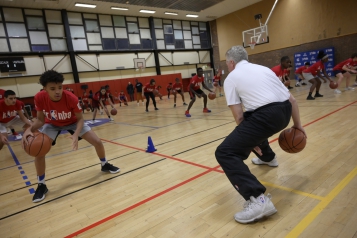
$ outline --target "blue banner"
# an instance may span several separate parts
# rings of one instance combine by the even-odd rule
[[[329,77],[335,76],[333,72],[333,68],[335,65],[334,57],[335,55],[334,51],[334,47],[328,47],[330,48],[325,48],[317,50],[295,53],[294,58],[295,65],[295,69],[294,71],[305,64],[305,62],[310,62],[311,65],[317,62],[317,56],[319,51],[324,51],[328,56],[328,62],[325,63],[325,68],[326,72]],[[299,77],[295,76],[296,80]]]

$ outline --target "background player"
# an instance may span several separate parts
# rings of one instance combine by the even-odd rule
[[[108,163],[105,156],[105,152],[103,144],[101,141],[88,125],[84,124],[84,121],[81,108],[77,97],[70,92],[63,89],[62,84],[64,80],[63,76],[55,71],[49,70],[42,74],[40,78],[40,84],[44,87],[44,91],[40,92],[35,95],[35,105],[37,112],[37,120],[25,131],[24,136],[25,138],[30,135],[43,126],[42,132],[51,138],[51,142],[55,140],[60,130],[75,130],[74,134],[71,136],[72,140],[72,146],[73,150],[78,150],[78,137],[82,138],[94,146],[101,163],[101,171],[105,172],[116,173],[120,171],[120,169]],[[43,200],[48,190],[45,181],[45,169],[46,165],[44,156],[39,157],[35,157],[35,164],[38,182],[38,186],[33,197],[33,202],[38,202]]]
[[[298,78],[298,82],[297,80],[295,87],[300,87],[300,83],[302,82],[301,86],[302,85],[306,85],[306,83],[304,81],[305,79],[302,74],[302,71],[306,69],[310,66],[310,62],[305,62],[305,64],[297,69],[296,68],[295,74]]]
[[[175,82],[172,87],[174,96],[174,107],[176,107],[176,104],[177,94],[180,94],[182,98],[183,104],[184,105],[188,105],[185,102],[183,90],[183,86],[181,82],[180,84],[180,80],[181,79],[177,78],[176,77]]]
[[[119,94],[119,99],[118,97],[119,101],[120,106],[121,106],[121,102],[122,103],[127,106],[128,106],[128,100],[126,96],[122,90]]]
[[[150,100],[150,98],[152,99],[155,110],[159,110],[156,106],[155,96],[154,94],[154,90],[156,90],[156,88],[155,83],[156,83],[154,79],[151,79],[149,83],[145,85],[143,89],[143,93],[142,93],[146,98],[146,112],[148,112],[148,108]]]
[[[281,59],[281,64],[273,67],[271,69],[281,81],[288,89],[292,89],[293,87],[290,86],[290,80],[289,76],[290,72],[289,68],[291,68],[291,61],[288,56],[283,56]]]
[[[106,101],[108,100],[112,107],[113,109],[114,107],[114,106],[109,98],[109,96],[106,92],[105,86],[100,89],[100,91],[96,92],[94,96],[93,97],[92,104],[94,111],[93,109],[93,114],[92,125],[93,123],[94,125],[97,112],[100,106],[103,108],[107,115],[111,122],[115,120],[112,118],[111,117],[106,106]]]
[[[135,79],[136,84],[135,85],[136,92],[137,104],[139,107],[139,100],[141,100],[143,105],[144,105],[143,98],[143,90],[142,92],[143,88],[142,90],[143,85],[142,83],[137,80],[139,79]]]
[[[203,87],[209,91],[212,92],[209,88],[205,85],[203,75],[203,69],[201,68],[197,68],[197,75],[193,76],[188,87],[188,90],[190,94],[191,98],[191,100],[185,113],[186,118],[187,117],[191,117],[190,113],[189,112],[190,109],[196,100],[196,96],[200,98],[203,97],[204,106],[203,111],[205,113],[209,113],[212,111],[207,108],[207,96],[201,89],[201,83]]]
[[[214,92],[216,95],[217,87],[219,91],[219,96],[221,97],[224,95],[221,92],[222,89],[221,84],[221,70],[218,70],[217,74],[215,75],[213,79]]]
[[[324,51],[319,51],[317,58],[319,61],[315,63],[303,71],[303,77],[309,81],[312,85],[310,88],[309,94],[307,98],[307,100],[313,100],[317,97],[322,97],[324,96],[319,93],[320,86],[321,88],[321,82],[319,78],[322,77],[320,71],[323,71],[324,76],[331,82],[332,81],[328,76],[326,73],[324,63],[328,62],[328,55],[323,52]],[[312,97],[312,94],[315,89],[316,87],[316,92],[314,97]]]
[[[345,90],[347,91],[350,90],[354,90],[354,88],[350,87],[350,81],[351,73],[356,74],[357,72],[355,69],[357,65],[357,53],[354,53],[350,58],[336,65],[333,69],[335,74],[338,79],[337,84],[340,85],[344,77],[345,79],[346,77],[346,86]],[[338,89],[335,89],[334,93],[339,94],[342,92]]]
[[[7,136],[7,127],[13,126],[16,125],[31,125],[31,123],[23,114],[20,101],[16,99],[16,94],[15,92],[11,90],[7,90],[4,94],[4,99],[0,101],[0,151],[4,145],[4,144],[8,144]]]

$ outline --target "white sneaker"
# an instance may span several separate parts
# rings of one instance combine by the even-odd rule
[[[334,92],[336,94],[341,94],[341,91],[339,89],[335,89]]]
[[[253,222],[262,218],[265,217],[275,214],[277,210],[274,205],[271,201],[271,196],[269,193],[266,197],[264,194],[262,194],[256,198],[252,197],[251,195],[250,200],[246,201],[244,205],[244,209],[234,215],[234,218],[237,222],[242,223],[248,223]]]
[[[269,162],[265,162],[260,159],[256,157],[252,159],[252,163],[258,165],[267,165],[273,167],[277,167],[278,165],[277,157],[275,156],[273,160]]]
[[[351,87],[346,87],[345,89],[346,91],[351,90],[352,91],[356,89]]]
[[[114,121],[114,119],[112,118],[110,118],[110,121]]]

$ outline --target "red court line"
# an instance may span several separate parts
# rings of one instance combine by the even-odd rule
[[[212,168],[176,158],[158,153],[154,152],[153,154],[163,157],[168,158],[199,167],[208,169],[207,171],[190,178],[161,192],[154,195],[135,204],[120,211],[101,220],[79,230],[65,237],[67,238],[76,236],[102,224],[103,223],[129,211],[146,203],[173,190],[198,178],[210,172],[214,171],[224,173],[223,171],[218,169],[220,165]],[[321,117],[313,121],[308,123],[303,126],[304,127],[308,126],[337,112],[357,102],[357,101],[352,102]],[[123,144],[111,141],[104,139],[100,139],[102,140],[111,143],[141,151],[146,151],[146,150]],[[278,138],[275,138],[268,143],[272,143],[278,140]]]
[[[192,181],[197,179],[197,178],[201,177],[206,174],[211,172],[218,168],[220,166],[216,166],[216,167],[211,168],[206,171],[188,179],[182,182],[162,191],[150,197],[132,205],[118,212],[107,217],[77,231],[65,237],[66,238],[74,237],[91,229],[102,224],[103,223],[115,218],[116,217],[142,205],[150,201],[167,193]]]

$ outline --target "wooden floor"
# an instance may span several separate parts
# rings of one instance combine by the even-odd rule
[[[121,168],[121,174],[103,174],[94,150],[86,141],[81,141],[78,151],[71,151],[71,142],[67,134],[62,135],[47,157],[46,183],[50,191],[43,202],[34,204],[29,189],[38,187],[33,159],[23,152],[19,142],[11,142],[9,149],[5,147],[0,153],[0,237],[72,237],[76,235],[83,237],[146,237],[150,238],[185,237],[264,237],[268,238],[283,237],[357,237],[357,96],[357,92],[347,91],[337,96],[324,83],[320,92],[325,96],[314,101],[306,101],[308,86],[290,90],[298,100],[302,121],[308,134],[307,147],[299,154],[288,154],[281,150],[274,135],[269,140],[278,157],[279,167],[257,166],[251,163],[252,154],[246,161],[253,174],[266,186],[278,211],[275,215],[253,224],[243,225],[234,221],[233,215],[242,209],[243,199],[233,188],[217,163],[214,154],[216,148],[235,126],[233,118],[223,96],[209,103],[212,114],[202,114],[202,100],[197,101],[191,110],[192,118],[184,118],[185,109],[179,98],[177,107],[173,109],[173,99],[158,101],[158,110],[145,113],[144,106],[132,103],[127,107],[120,107],[114,123],[108,123],[92,128],[104,142],[108,160]],[[157,148],[157,153],[145,153],[149,135]],[[90,115],[86,113],[85,118],[90,120]],[[32,185],[26,186],[26,181]]]

